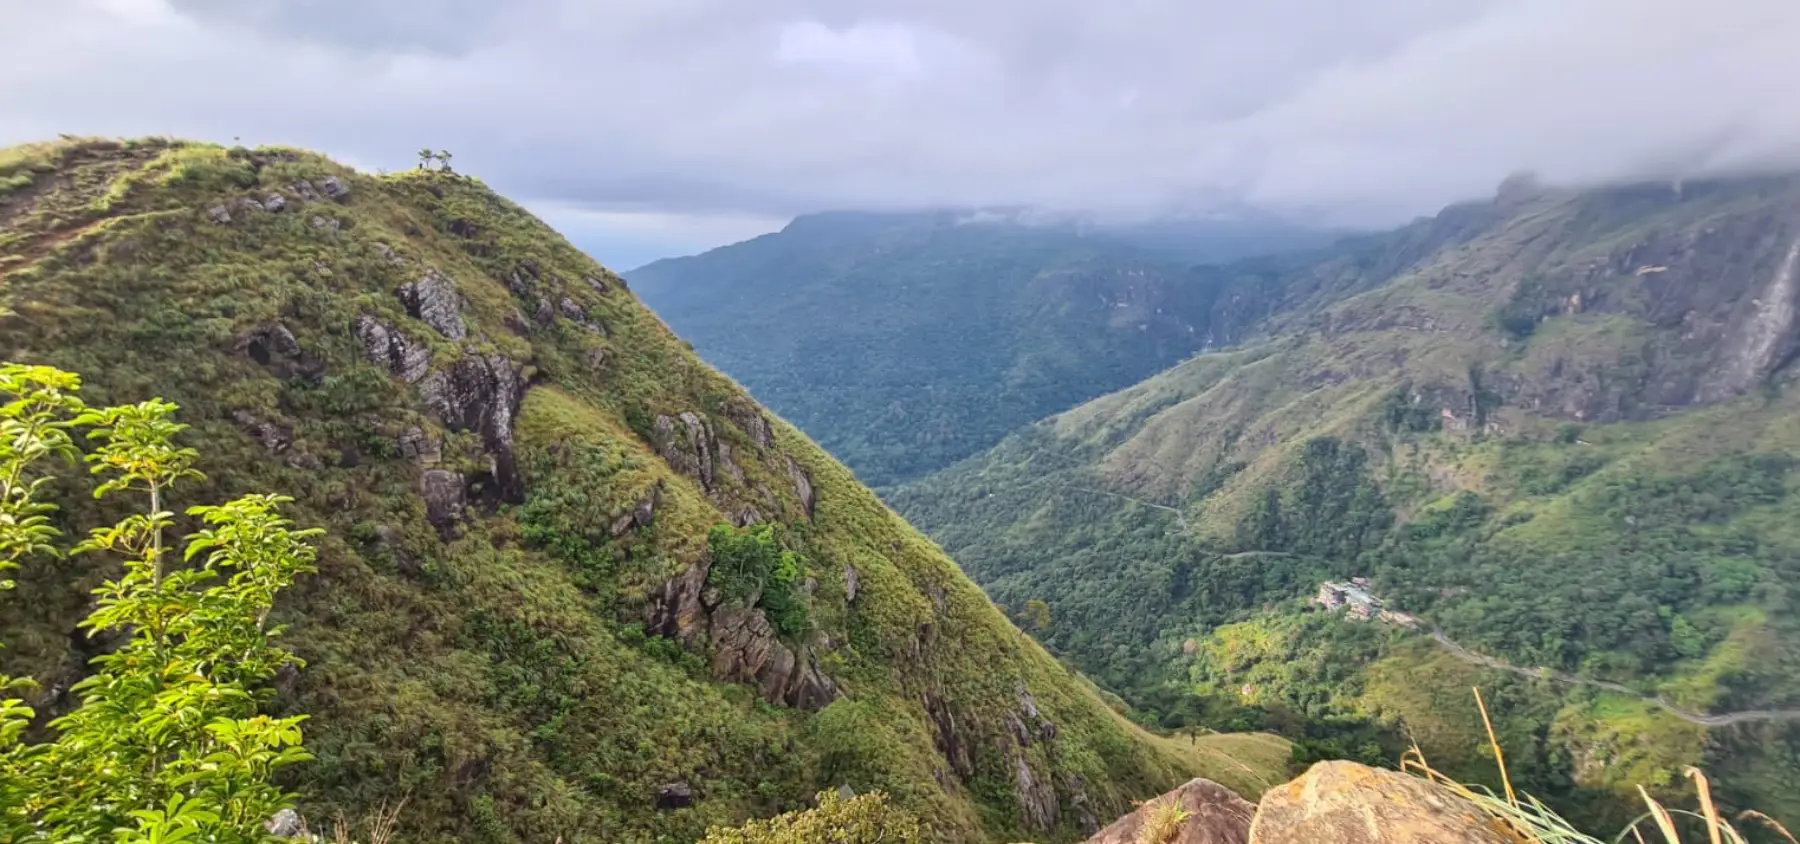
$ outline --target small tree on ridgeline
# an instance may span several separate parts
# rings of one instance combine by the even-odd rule
[[[438,169],[443,172],[448,173],[453,173],[450,163],[453,154],[446,150],[440,150],[434,156],[438,163]]]
[[[429,169],[436,157],[436,153],[431,148],[421,148],[417,153],[419,161],[417,165],[418,169]]]
[[[263,824],[294,798],[271,781],[276,770],[311,758],[301,746],[300,716],[278,719],[256,714],[267,682],[283,664],[299,661],[273,642],[283,631],[267,623],[275,596],[298,576],[314,570],[315,551],[307,542],[318,530],[297,530],[276,511],[288,498],[254,494],[220,505],[188,509],[205,527],[187,536],[179,562],[167,536],[175,519],[164,498],[177,483],[200,477],[192,465],[198,454],[173,442],[185,427],[172,421],[175,405],[159,400],[93,410],[78,400],[79,377],[51,368],[0,364],[0,590],[14,587],[6,574],[29,561],[55,562],[71,553],[101,553],[122,559],[123,573],[95,589],[96,608],[80,625],[92,633],[120,633],[127,638],[116,650],[92,659],[92,673],[70,689],[80,702],[72,712],[49,722],[50,740],[26,745],[22,735],[35,713],[18,698],[0,700],[0,840],[15,842],[214,842],[242,844],[267,840]],[[73,436],[83,430],[98,445],[85,459],[102,479],[94,496],[136,495],[141,510],[67,548],[50,519],[56,508],[40,496],[60,465],[70,465],[81,455]],[[3,692],[24,684],[0,677]]]

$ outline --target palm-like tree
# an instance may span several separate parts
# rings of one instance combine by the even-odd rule
[[[446,150],[440,150],[434,155],[439,164],[439,169],[445,172],[452,172],[450,165],[452,154]]]
[[[421,148],[418,152],[419,160],[418,169],[428,169],[430,163],[435,157],[434,151],[429,148]]]

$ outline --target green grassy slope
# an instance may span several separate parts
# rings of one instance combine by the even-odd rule
[[[311,713],[307,742],[319,758],[294,774],[310,813],[357,812],[406,797],[400,828],[416,841],[693,841],[710,825],[797,808],[820,787],[885,788],[947,841],[1062,840],[1197,772],[1253,793],[1280,776],[1264,741],[1225,736],[1200,746],[1160,740],[1125,722],[1096,691],[1009,624],[947,558],[795,429],[760,410],[735,384],[703,364],[616,278],[520,209],[468,178],[421,171],[370,178],[308,153],[151,142],[68,141],[0,152],[0,314],[0,358],[81,371],[94,405],[162,396],[179,403],[209,480],[184,490],[179,507],[254,490],[294,494],[296,522],[324,526],[319,567],[277,610],[307,668],[277,684],[273,710]],[[109,563],[87,557],[22,570],[19,589],[0,598],[0,631],[9,672],[37,677],[40,713],[66,708],[63,692],[97,648],[73,627]],[[782,548],[800,555],[800,577],[742,579]],[[665,785],[690,785],[693,806],[656,808]],[[96,504],[66,500],[72,529],[99,522]],[[761,540],[742,524],[775,524]]]
[[[1277,725],[1292,714],[1314,725],[1287,724],[1296,737],[1334,718],[1373,718],[1471,773],[1487,768],[1467,686],[1490,687],[1520,776],[1569,805],[1604,814],[1631,784],[1669,785],[1684,764],[1709,763],[1735,800],[1791,819],[1800,814],[1800,731],[1779,720],[1703,730],[1623,696],[1534,681],[1457,662],[1416,633],[1301,617],[1320,579],[1371,576],[1376,592],[1470,647],[1515,662],[1620,682],[1695,711],[1788,708],[1800,703],[1790,586],[1796,569],[1795,422],[1791,361],[1800,332],[1794,306],[1800,189],[1792,178],[1585,191],[1524,191],[1449,211],[1470,223],[1457,236],[1416,251],[1392,280],[1343,299],[1318,298],[1270,317],[1270,339],[1233,351],[1199,356],[1141,383],[1015,433],[992,451],[893,493],[891,502],[941,543],[1006,608],[1045,600],[1053,622],[1041,636],[1096,678],[1177,723],[1195,718]]]

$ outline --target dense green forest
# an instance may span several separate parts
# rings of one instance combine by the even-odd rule
[[[181,407],[175,447],[197,449],[193,470],[160,504],[175,511],[255,493],[291,495],[281,513],[312,539],[315,570],[283,590],[263,616],[295,659],[250,678],[260,716],[303,721],[308,755],[275,771],[275,784],[315,820],[395,809],[406,841],[697,841],[709,830],[806,808],[824,790],[882,791],[934,841],[1066,840],[1197,773],[1253,795],[1279,778],[1289,747],[1268,735],[1215,736],[1197,745],[1149,734],[1008,622],[950,561],[809,440],[696,358],[616,277],[479,181],[435,168],[371,177],[305,152],[172,142],[71,140],[0,151],[0,358],[84,374],[83,397],[95,407],[165,398]],[[77,709],[119,638],[86,635],[95,590],[121,574],[116,555],[23,560],[0,600],[0,652],[8,675],[31,679],[28,742]],[[65,536],[129,515],[76,474],[42,486]],[[173,515],[172,537],[206,527],[203,515]],[[845,811],[886,811],[868,800]]]
[[[1221,725],[1281,731],[1297,742],[1297,756],[1390,757],[1415,740],[1437,764],[1471,778],[1493,775],[1468,687],[1486,690],[1515,780],[1581,817],[1610,821],[1632,811],[1636,785],[1675,790],[1684,765],[1706,765],[1731,803],[1800,819],[1800,731],[1791,719],[1754,714],[1800,708],[1800,636],[1790,584],[1800,573],[1800,499],[1793,494],[1800,440],[1790,362],[1796,347],[1796,231],[1785,213],[1800,197],[1793,179],[1753,179],[1685,185],[1517,192],[1445,212],[1458,236],[1416,251],[1386,281],[1304,301],[1265,319],[1266,337],[1229,352],[1200,355],[1140,384],[1015,432],[990,451],[889,494],[890,502],[929,533],[1025,628],[1166,727]],[[1354,578],[1417,623],[1359,621],[1310,605],[1321,582]],[[1482,665],[1433,639],[1437,630],[1478,659],[1505,660],[1531,676]],[[1751,713],[1727,724],[1693,724],[1657,702],[1689,714]],[[1629,692],[1556,680],[1549,671],[1626,688]]]
[[[780,232],[689,258],[660,261],[629,273],[635,289],[705,358],[745,385],[757,398],[798,425],[873,486],[911,479],[987,448],[1020,425],[1137,381],[1201,349],[1235,342],[1253,317],[1230,294],[1244,274],[1190,270],[1186,261],[1238,257],[1250,250],[1317,245],[1325,235],[1262,222],[1081,231],[1068,226],[994,221],[945,212],[924,214],[837,213],[802,217]]]

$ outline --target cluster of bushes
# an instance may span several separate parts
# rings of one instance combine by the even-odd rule
[[[747,529],[738,529],[728,524],[717,524],[708,535],[712,564],[708,577],[708,585],[717,589],[725,600],[743,606],[754,606],[762,609],[772,625],[784,636],[796,636],[808,630],[810,618],[805,595],[801,587],[805,574],[805,566],[799,554],[784,547],[776,534],[776,525],[766,523]]]

